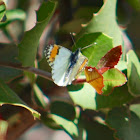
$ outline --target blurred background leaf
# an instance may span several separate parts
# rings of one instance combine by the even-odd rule
[[[40,113],[39,113],[33,109],[26,105],[26,103],[23,103],[25,102],[21,100],[16,94],[17,93],[14,93],[1,79],[0,82],[0,102],[1,106],[3,104],[9,104],[17,106],[19,106],[23,107],[27,109],[31,112],[34,117],[38,118],[40,117]]]
[[[140,85],[139,87],[140,83],[140,64],[138,59],[134,51],[133,52],[132,50],[128,52],[127,57],[127,64],[128,62],[127,67],[127,71],[128,83],[128,87],[131,94],[135,96],[139,96],[140,92]]]
[[[37,51],[37,48],[39,44],[39,40],[43,31],[48,23],[54,12],[57,4],[57,2],[53,2],[49,1],[47,3],[45,2],[43,3],[37,13],[37,22],[35,27],[29,31],[25,32],[24,36],[22,40],[18,46],[19,48],[19,54],[18,58],[22,63],[23,66],[33,66],[34,64],[35,59]],[[47,14],[44,14],[45,13]]]
[[[119,108],[115,108],[110,111],[106,119],[106,123],[113,129],[115,129],[116,133],[115,131],[115,137],[120,138],[118,139],[122,139],[133,140],[131,139],[138,140],[139,138],[139,132],[140,120],[139,116],[138,116],[132,111],[127,110],[127,108],[123,107]],[[118,113],[119,112],[121,113]]]

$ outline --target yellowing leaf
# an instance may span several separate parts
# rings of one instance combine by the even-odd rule
[[[102,93],[102,89],[104,86],[103,81],[103,77],[98,71],[96,68],[88,67],[86,67],[85,70],[86,81],[91,85],[94,87],[97,92],[97,93],[101,94]]]

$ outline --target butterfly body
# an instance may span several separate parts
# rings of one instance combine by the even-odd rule
[[[78,49],[74,52],[72,52],[66,48],[63,47],[59,45],[51,45],[47,47],[45,51],[45,55],[48,61],[48,62],[52,69],[52,78],[55,84],[57,84],[59,86],[66,86],[72,83],[72,82],[76,77],[84,68],[87,64],[87,58],[81,54],[80,49]]]

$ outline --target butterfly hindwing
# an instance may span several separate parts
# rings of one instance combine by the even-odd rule
[[[81,54],[81,52],[79,52],[77,61],[76,62],[72,69],[69,71],[69,77],[68,75],[69,79],[69,83],[70,85],[72,80],[73,81],[78,74],[84,69],[87,64],[88,60],[86,57]]]

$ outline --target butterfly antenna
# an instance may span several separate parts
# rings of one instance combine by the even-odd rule
[[[81,49],[81,50],[85,49],[94,45],[97,45],[97,43],[95,42],[91,44],[82,48]]]
[[[70,32],[71,37],[74,45],[76,48],[76,45],[73,37],[74,33]]]

